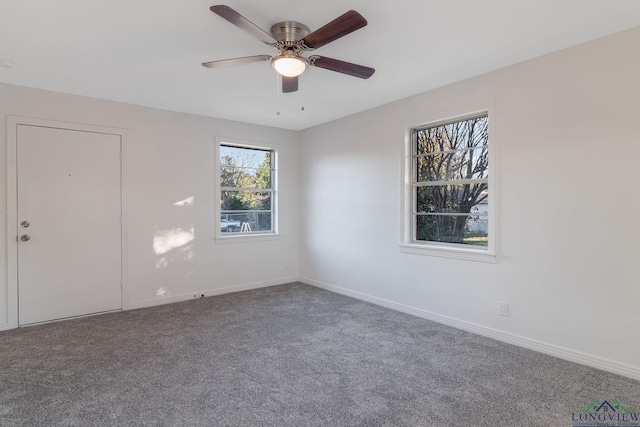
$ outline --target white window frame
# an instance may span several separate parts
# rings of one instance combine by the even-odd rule
[[[420,119],[413,120],[405,125],[405,138],[403,158],[402,225],[400,251],[404,253],[452,258],[475,261],[495,263],[497,259],[496,244],[497,235],[496,230],[496,199],[497,194],[495,186],[496,178],[496,152],[495,113],[494,102],[491,101],[453,109],[424,116]],[[414,148],[413,135],[415,129],[440,125],[474,117],[488,114],[489,150],[489,166],[488,187],[489,193],[488,210],[488,245],[481,249],[473,246],[451,243],[420,241],[414,240],[414,227],[413,212],[414,208],[413,175],[414,168],[413,161],[413,152]]]
[[[216,243],[234,243],[253,242],[267,240],[271,240],[280,238],[278,219],[278,201],[279,197],[278,186],[278,163],[280,144],[251,141],[229,137],[217,136],[215,139],[215,188],[214,215],[215,237]],[[221,217],[221,208],[220,203],[222,192],[220,178],[220,171],[221,167],[220,156],[220,145],[232,146],[240,148],[264,150],[268,150],[272,152],[272,160],[273,170],[271,178],[272,227],[272,231],[245,233],[223,233],[220,231]]]

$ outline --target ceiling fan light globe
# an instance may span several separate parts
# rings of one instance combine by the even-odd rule
[[[272,63],[273,68],[280,74],[286,77],[295,77],[301,75],[306,69],[307,63],[302,58],[295,56],[287,56],[281,55],[273,58]]]

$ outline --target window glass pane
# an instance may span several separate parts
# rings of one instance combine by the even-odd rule
[[[241,167],[233,165],[221,165],[220,178],[221,187],[248,188],[271,188],[271,171],[268,165],[266,165],[256,168]]]
[[[236,191],[221,191],[221,211],[238,211],[261,210],[271,210],[271,192]]]
[[[243,166],[256,168],[260,164],[269,159],[270,155],[270,150],[266,150],[220,145],[220,154],[221,160],[226,159],[231,160],[234,164]]]
[[[426,154],[444,151],[458,150],[466,148],[480,147],[488,144],[488,116],[482,116],[453,123],[430,127],[425,129],[420,129],[416,130],[417,154]]]
[[[476,149],[435,154],[417,158],[417,178],[418,182],[432,181],[445,181],[467,179],[482,179],[488,177],[488,146]]]
[[[429,241],[470,245],[484,247],[488,246],[488,216],[476,215],[417,215],[416,222],[416,240]]]
[[[416,212],[421,213],[472,213],[470,212],[484,213],[488,213],[488,194],[487,183],[435,186],[425,186],[416,188]]]
[[[246,212],[244,213],[221,214],[220,227],[221,233],[237,233],[239,234],[246,233],[265,232],[272,231],[272,212]]]
[[[220,172],[221,184],[222,187],[256,188],[271,188],[272,184],[271,156],[271,151],[226,146],[220,145],[220,162],[221,168]]]

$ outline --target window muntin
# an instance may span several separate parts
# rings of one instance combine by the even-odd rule
[[[417,243],[427,243],[445,244],[486,250],[489,245],[489,124],[488,114],[483,114],[448,122],[412,129],[412,136],[412,242]]]
[[[245,147],[221,143],[219,147],[220,211],[220,232],[223,236],[274,233],[274,204],[275,150]]]

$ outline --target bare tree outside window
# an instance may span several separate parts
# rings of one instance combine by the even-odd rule
[[[482,246],[486,248],[488,244],[488,197],[489,152],[488,139],[488,114],[452,122],[413,130],[414,143],[413,150],[414,229],[416,241],[425,241]]]

